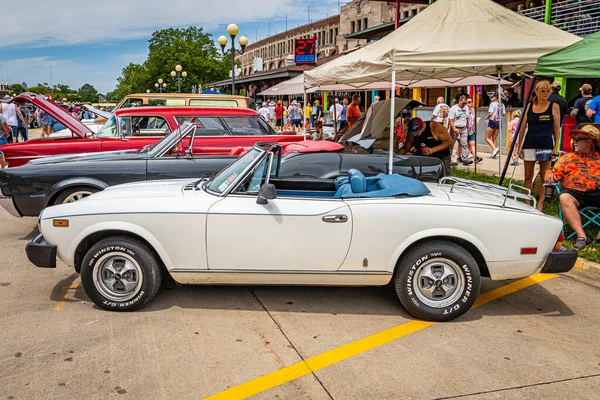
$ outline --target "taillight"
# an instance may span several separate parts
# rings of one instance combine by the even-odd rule
[[[564,239],[564,232],[561,231],[561,232],[554,247],[553,251],[556,251],[560,249],[563,243]]]
[[[521,255],[533,255],[537,254],[537,247],[532,247],[534,248],[521,248]]]

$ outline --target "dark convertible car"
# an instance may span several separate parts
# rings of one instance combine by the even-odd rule
[[[123,151],[83,155],[48,157],[33,161],[21,167],[0,170],[0,203],[8,212],[17,217],[38,215],[47,206],[75,201],[114,185],[139,181],[184,178],[199,178],[215,174],[237,159],[246,149],[242,148],[234,149],[230,156],[195,156],[192,150],[196,128],[195,124],[186,123],[156,144],[137,151]],[[347,175],[349,169],[356,168],[369,177],[388,170],[388,154],[359,154],[346,150],[342,145],[326,141],[305,141],[284,145],[280,169],[280,177],[314,181],[320,179],[328,181],[339,176]],[[410,177],[435,182],[442,176],[442,165],[437,159],[411,156],[395,156],[394,172]]]

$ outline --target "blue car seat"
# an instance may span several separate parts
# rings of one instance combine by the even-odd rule
[[[365,176],[361,172],[356,169],[350,169],[348,173],[348,177],[351,189],[353,193],[363,193],[367,191],[367,182]]]

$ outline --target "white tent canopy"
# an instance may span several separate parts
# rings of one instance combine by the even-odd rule
[[[428,79],[417,82],[403,81],[397,82],[397,86],[411,88],[430,88],[453,87],[459,87],[481,85],[492,85],[497,84],[497,79],[492,77],[483,76],[477,77],[440,79]],[[349,84],[342,84],[324,85],[307,90],[308,93],[321,92],[346,92],[372,90],[389,90],[390,82],[371,82],[373,83]],[[268,89],[259,93],[260,96],[289,96],[302,94],[304,91],[304,73],[288,80],[275,85]],[[502,80],[502,85],[509,85],[511,82]]]
[[[354,52],[339,58],[305,73],[305,87],[312,88],[324,85],[389,81],[394,70],[397,80],[413,82],[425,79],[456,78],[470,76],[497,75],[499,66],[503,73],[533,70],[539,57],[577,42],[581,38],[551,26],[520,15],[490,0],[438,0],[407,23],[382,39]]]

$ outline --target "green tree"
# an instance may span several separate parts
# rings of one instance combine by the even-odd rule
[[[91,84],[87,83],[86,83],[78,90],[77,94],[79,98],[80,101],[87,103],[97,102],[98,100],[98,93],[96,89]]]
[[[118,82],[115,92],[116,97],[121,98],[127,94],[144,92],[149,89],[154,91],[155,85],[158,79],[162,79],[168,84],[167,91],[172,92],[177,92],[177,82],[172,82],[170,73],[174,70],[176,65],[181,65],[188,75],[186,81],[182,82],[181,91],[189,93],[193,85],[209,83],[227,78],[230,67],[230,56],[223,57],[217,48],[211,35],[204,32],[202,28],[190,27],[177,29],[173,28],[155,31],[149,41],[149,51],[147,59],[142,65],[136,64],[130,64],[124,68]]]
[[[116,90],[114,92],[114,96],[118,98],[122,98],[131,93],[142,93],[154,86],[150,83],[151,79],[145,66],[138,64],[131,63],[124,68],[123,68],[121,76],[117,80],[118,82]]]
[[[20,84],[14,84],[10,86],[12,86],[12,90],[14,93],[18,95],[26,91],[26,89]]]

